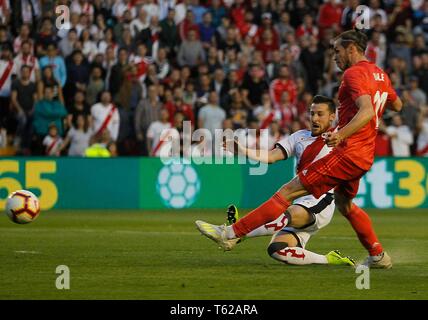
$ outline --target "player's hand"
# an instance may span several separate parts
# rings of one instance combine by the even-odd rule
[[[338,132],[329,132],[322,135],[328,147],[335,147],[340,144],[343,140],[343,139]]]

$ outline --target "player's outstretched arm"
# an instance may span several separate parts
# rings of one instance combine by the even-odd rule
[[[356,104],[359,110],[351,120],[348,124],[338,131],[333,133],[329,133],[326,138],[326,142],[329,147],[334,147],[338,145],[342,141],[350,136],[359,130],[363,127],[375,116],[375,112],[369,95],[362,95],[356,99]]]
[[[270,163],[268,164],[274,163],[278,161],[286,159],[285,155],[284,155],[283,151],[278,148],[268,151],[269,150],[251,149],[247,148],[241,144],[236,140],[231,141],[229,140],[224,142],[223,146],[225,150],[227,150],[237,155],[242,155],[247,157],[253,160],[258,161],[264,163]]]

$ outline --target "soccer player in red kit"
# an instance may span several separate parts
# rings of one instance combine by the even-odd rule
[[[205,228],[198,228],[202,233],[216,242],[222,247],[226,246],[228,242],[244,236],[261,225],[273,220],[286,211],[294,199],[311,193],[317,198],[334,187],[335,205],[351,224],[363,246],[368,250],[369,255],[364,264],[373,268],[392,268],[392,261],[380,244],[374,231],[369,216],[352,201],[358,192],[359,180],[372,166],[374,159],[375,141],[379,119],[387,106],[395,111],[400,111],[402,107],[402,102],[393,89],[388,75],[374,64],[368,61],[364,54],[368,40],[365,34],[357,30],[350,30],[339,35],[334,41],[334,59],[338,67],[344,71],[343,77],[339,90],[339,106],[338,110],[339,122],[337,130],[324,136],[327,145],[334,148],[328,155],[308,165],[294,178],[283,186],[267,201],[230,226],[219,226],[204,224]]]

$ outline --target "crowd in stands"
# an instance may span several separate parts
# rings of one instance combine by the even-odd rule
[[[341,32],[355,27],[359,4],[370,8],[369,42],[366,54],[369,60],[386,70],[404,105],[402,113],[386,112],[379,125],[376,153],[382,156],[428,156],[428,0],[347,0],[72,0],[0,0],[0,155],[100,156],[159,155],[161,133],[173,128],[182,132],[184,119],[190,121],[193,129],[205,128],[212,132],[217,129],[269,129],[267,144],[258,130],[251,140],[254,147],[271,148],[278,139],[308,126],[308,108],[314,95],[322,94],[336,98],[342,73],[332,59],[332,39]],[[70,13],[60,17],[56,10],[59,5],[67,6]],[[202,138],[195,148],[204,143]]]

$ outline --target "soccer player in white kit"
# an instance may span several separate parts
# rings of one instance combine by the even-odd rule
[[[309,195],[296,199],[286,212],[272,222],[263,225],[247,234],[244,238],[273,235],[272,239],[267,249],[268,253],[271,257],[284,263],[296,265],[319,264],[354,265],[353,260],[347,257],[342,257],[338,251],[332,251],[325,255],[318,254],[305,249],[310,238],[320,229],[328,225],[332,218],[335,208],[333,196],[333,192],[329,192],[317,199],[313,196]],[[304,171],[306,166],[328,154],[332,149],[325,144],[323,134],[330,130],[336,115],[336,108],[332,99],[322,96],[315,96],[310,107],[310,116],[311,130],[300,130],[279,141],[271,151],[248,149],[235,140],[232,152],[246,155],[250,159],[267,163],[272,163],[296,156],[296,172]],[[229,223],[234,223],[238,215],[236,207],[231,205],[228,210],[228,217]],[[205,236],[210,236],[203,230],[214,226],[198,219],[196,226]],[[234,239],[229,241],[223,249],[227,251],[232,250],[241,239]]]

